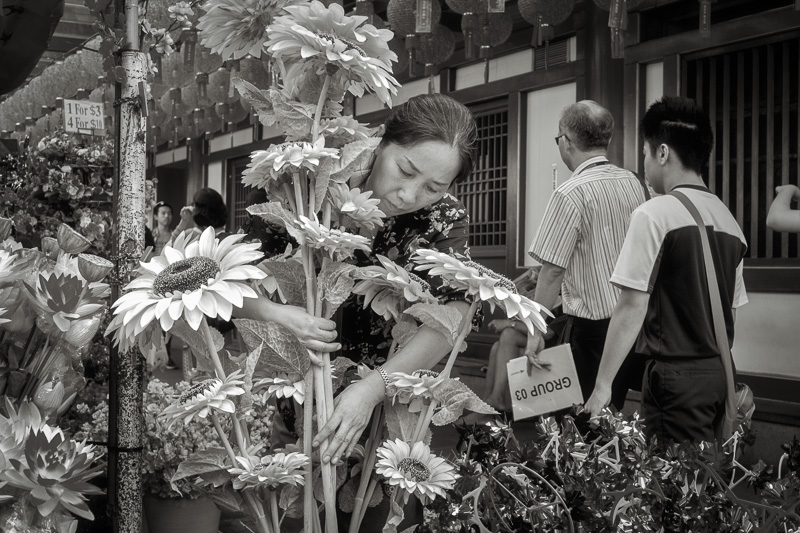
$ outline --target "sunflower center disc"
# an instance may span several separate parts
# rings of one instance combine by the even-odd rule
[[[467,261],[463,264],[478,270],[480,274],[493,278],[498,282],[496,284],[517,295],[517,291],[516,287],[512,281],[506,277],[495,272],[473,261]]]
[[[189,402],[194,396],[201,394],[211,389],[216,380],[212,379],[207,379],[192,386],[187,390],[179,396],[178,403],[181,404],[185,404]]]
[[[209,279],[213,278],[220,272],[220,268],[216,261],[207,257],[190,257],[171,264],[159,273],[153,281],[153,293],[158,296],[165,296],[172,293],[181,292],[190,292],[199,288],[208,283]]]
[[[430,470],[426,465],[417,459],[411,458],[403,458],[398,465],[398,469],[409,479],[417,483],[427,481],[430,476]]]
[[[366,53],[358,46],[350,41],[337,36],[333,35],[323,32],[317,32],[317,36],[324,40],[328,41],[332,44],[339,42],[344,43],[346,51],[353,50],[357,51],[361,56],[366,57]]]

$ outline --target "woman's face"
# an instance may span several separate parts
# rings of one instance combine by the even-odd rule
[[[444,196],[461,167],[461,162],[457,149],[445,142],[428,140],[412,145],[403,146],[390,143],[377,149],[375,162],[364,189],[373,191],[373,198],[380,199],[379,208],[390,217],[413,212],[436,203]]]

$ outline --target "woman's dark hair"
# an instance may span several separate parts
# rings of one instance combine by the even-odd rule
[[[154,205],[153,210],[153,216],[157,216],[160,208],[165,207],[169,208],[170,212],[174,214],[174,211],[172,207],[169,203],[163,201],[159,201]]]
[[[385,124],[385,131],[382,138],[381,144],[413,145],[424,141],[441,141],[457,149],[461,162],[461,167],[455,178],[456,182],[466,179],[473,170],[477,140],[477,128],[473,116],[467,107],[448,96],[440,94],[423,94],[413,97],[403,104],[393,109]]]
[[[655,150],[660,144],[665,144],[676,153],[684,167],[701,175],[708,162],[714,143],[713,131],[708,116],[694,100],[678,97],[665,96],[651,105],[641,121],[640,132],[645,142],[647,142],[651,150]]]
[[[221,227],[226,225],[228,220],[228,211],[220,194],[212,188],[202,188],[193,195],[194,209],[193,219],[196,225],[201,228],[211,227],[216,228]]]

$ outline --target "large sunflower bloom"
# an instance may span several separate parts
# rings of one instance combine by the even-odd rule
[[[297,0],[210,0],[201,7],[207,12],[200,17],[197,27],[200,32],[200,39],[202,44],[221,56],[223,60],[239,59],[249,54],[260,59],[262,46],[266,39],[266,29],[276,15],[286,6]]]
[[[9,460],[9,468],[0,473],[0,479],[7,481],[10,486],[26,491],[42,516],[48,516],[60,506],[76,515],[89,520],[94,518],[86,503],[86,494],[99,494],[103,491],[87,482],[101,473],[102,465],[91,467],[95,457],[94,447],[67,439],[60,429],[45,425],[40,430],[32,429],[25,442],[23,458]]]
[[[291,6],[284,8],[288,15],[277,17],[267,30],[269,39],[265,46],[274,57],[286,60],[311,60],[321,66],[331,66],[339,70],[336,75],[349,79],[348,90],[356,96],[363,96],[365,89],[373,90],[381,101],[391,106],[391,94],[396,94],[398,84],[391,74],[391,62],[397,60],[396,54],[389,49],[388,43],[393,35],[392,31],[380,29],[365,23],[367,16],[346,16],[343,7],[333,2],[329,7],[315,0],[307,4]]]
[[[445,491],[453,487],[456,477],[453,466],[449,464],[446,460],[431,453],[429,447],[421,442],[417,442],[411,447],[404,441],[398,438],[393,441],[387,441],[377,450],[378,460],[376,464],[376,472],[386,478],[390,485],[395,485],[410,493],[416,493],[425,504],[426,498],[435,499],[437,495],[445,498]]]
[[[431,286],[425,281],[416,275],[407,271],[386,257],[379,255],[377,257],[382,266],[372,266],[360,268],[356,277],[362,279],[353,287],[353,292],[364,296],[364,307],[371,306],[374,312],[387,320],[392,319],[400,321],[403,310],[415,302],[434,304],[438,301],[430,292]]]
[[[247,284],[250,279],[261,280],[267,274],[250,263],[261,258],[263,254],[258,251],[259,243],[239,244],[244,234],[228,236],[221,241],[217,240],[213,228],[206,228],[198,239],[187,244],[187,239],[182,234],[171,247],[167,245],[161,255],[146,263],[141,263],[137,271],[142,274],[126,286],[127,292],[113,304],[114,316],[107,333],[116,332],[115,339],[129,345],[153,321],[158,320],[163,331],[168,331],[179,318],[184,318],[191,328],[197,330],[204,316],[230,320],[233,307],[242,307],[244,298],[257,298],[257,293]]]
[[[493,310],[496,304],[504,309],[509,318],[516,318],[524,324],[530,333],[534,334],[536,328],[543,332],[548,331],[542,313],[553,316],[547,309],[524,296],[519,295],[513,281],[473,261],[462,261],[450,255],[430,249],[418,249],[412,259],[418,264],[418,270],[429,270],[430,275],[440,276],[448,286],[465,291],[467,295],[489,303]]]
[[[325,148],[325,140],[322,136],[314,143],[298,141],[287,142],[271,146],[266,150],[252,151],[251,160],[246,169],[242,174],[242,185],[264,189],[270,180],[277,180],[285,173],[305,168],[315,172],[319,166],[321,159],[326,157],[339,158],[338,150],[331,148]]]
[[[237,371],[227,376],[224,380],[217,378],[207,379],[193,385],[178,397],[175,403],[169,406],[162,412],[162,416],[169,421],[169,426],[181,418],[187,425],[195,416],[205,418],[216,410],[232,414],[236,409],[234,402],[228,397],[245,394],[245,390],[239,386],[244,384],[241,371]]]
[[[432,398],[434,390],[445,381],[445,378],[440,376],[437,372],[421,369],[409,374],[399,372],[395,372],[389,375],[389,382],[386,392],[386,396],[398,401],[403,404],[409,404],[409,412],[418,412],[422,404],[422,400]]]
[[[343,259],[352,257],[357,249],[369,253],[370,249],[370,241],[365,237],[336,229],[330,229],[316,221],[300,215],[293,228],[290,232],[292,236],[296,238],[299,244],[308,246],[312,248],[324,250],[332,259],[339,261]]]
[[[303,486],[304,482],[304,468],[309,460],[307,456],[296,452],[290,453],[278,453],[260,458],[254,457],[235,457],[242,468],[229,468],[228,472],[236,477],[233,481],[233,490],[238,490],[250,488],[268,487],[273,489],[281,485]]]

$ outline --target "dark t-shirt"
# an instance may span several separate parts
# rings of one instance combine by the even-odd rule
[[[719,355],[714,334],[712,314],[700,235],[693,217],[678,199],[668,194],[650,200],[635,210],[611,280],[615,285],[651,293],[645,319],[635,346],[636,353],[656,357],[702,357]],[[705,224],[716,271],[729,343],[733,346],[734,328],[733,309],[748,303],[742,278],[743,257],[747,248],[745,238],[730,211],[713,193],[701,186],[680,186],[680,191],[686,194],[699,211]]]

